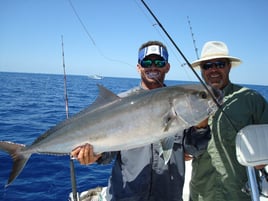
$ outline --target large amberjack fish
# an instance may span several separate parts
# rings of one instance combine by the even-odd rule
[[[13,167],[8,180],[7,186],[18,176],[33,153],[44,154],[65,155],[69,154],[73,149],[86,143],[93,145],[94,152],[97,153],[124,150],[135,148],[159,141],[162,142],[163,150],[163,157],[168,161],[174,140],[174,135],[178,134],[182,134],[184,129],[197,124],[206,118],[218,109],[217,105],[211,95],[221,98],[220,92],[213,90],[209,94],[202,85],[179,85],[168,87],[160,88],[148,91],[144,90],[132,94],[126,97],[121,98],[102,86],[98,86],[100,92],[95,102],[81,112],[51,128],[35,140],[31,145],[27,146],[10,142],[0,141],[0,148],[10,154],[13,160]]]

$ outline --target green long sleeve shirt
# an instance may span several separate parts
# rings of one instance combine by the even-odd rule
[[[199,157],[194,159],[192,163],[192,178],[190,184],[190,192],[192,201],[251,201],[250,196],[241,191],[248,179],[247,178],[246,168],[238,163],[236,158],[235,139],[238,131],[244,127],[251,124],[268,124],[268,103],[260,94],[253,90],[233,84],[229,84],[224,90],[224,102],[222,108],[224,113],[220,110],[217,111],[214,116],[210,117],[209,122],[212,137],[204,154]]]

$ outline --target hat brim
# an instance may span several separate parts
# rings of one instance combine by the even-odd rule
[[[205,61],[215,59],[225,58],[230,60],[232,65],[232,67],[234,67],[240,65],[242,63],[241,59],[237,58],[238,57],[224,56],[210,56],[212,57],[208,57],[197,60],[193,62],[192,62],[191,66],[194,68],[200,68],[200,64]]]

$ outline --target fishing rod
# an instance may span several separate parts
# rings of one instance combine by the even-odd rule
[[[62,44],[62,55],[63,63],[64,79],[64,89],[65,103],[66,117],[68,120],[69,114],[68,100],[67,89],[66,72],[65,67],[64,52],[63,36],[61,36]]]
[[[62,56],[63,62],[64,80],[64,91],[65,101],[66,117],[68,120],[69,116],[68,102],[67,85],[66,72],[65,68],[64,51],[63,36],[61,36],[62,44]],[[72,188],[73,200],[76,201],[77,201],[77,188],[75,172],[74,164],[73,159],[74,158],[70,157],[70,168],[71,180]]]
[[[194,48],[197,60],[198,58],[199,60],[198,52],[198,48],[196,47],[195,38],[194,40],[194,35],[191,24],[189,17],[188,15],[187,18],[187,19],[190,30],[191,35]],[[184,62],[181,66],[183,67],[183,66],[187,64],[185,63]]]
[[[144,1],[145,0],[141,0],[141,1],[146,8],[155,20],[159,26],[163,31],[169,39],[176,49],[180,54],[182,56],[186,63],[190,68],[195,75],[203,86],[208,92],[211,96],[213,100],[220,109],[220,105],[219,103],[215,97],[204,82],[196,72],[193,68],[189,61],[188,60],[184,55],[182,52],[171,37],[165,29],[157,18],[148,6]]]
[[[198,52],[198,48],[196,47],[195,38],[194,40],[194,35],[191,24],[189,17],[188,15],[187,18],[190,30],[193,43],[196,55],[196,58],[199,59]]]

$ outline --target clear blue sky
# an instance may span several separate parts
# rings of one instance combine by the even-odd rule
[[[188,66],[180,67],[185,62],[170,42],[143,5],[140,0],[72,0],[72,4],[83,23],[83,27],[73,10],[69,0],[0,0],[0,71],[47,73],[59,74],[63,73],[62,63],[61,40],[61,34],[64,40],[65,62],[67,74],[75,74],[82,75],[99,74],[104,76],[121,77],[140,77],[136,71],[137,51],[141,44],[149,40],[159,40],[165,43],[169,49],[172,68],[166,79],[179,80],[197,81]],[[226,42],[229,48],[230,54],[243,59],[243,64],[233,69],[231,73],[231,80],[236,83],[240,83],[268,85],[268,11],[268,0],[262,0],[201,0],[145,0],[167,31],[190,62],[196,59],[196,53],[194,47],[187,16],[189,17],[199,56],[204,42],[211,40],[220,40]]]

